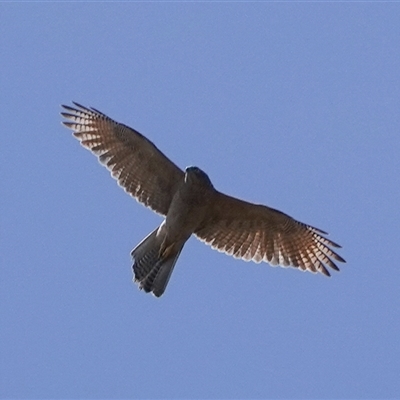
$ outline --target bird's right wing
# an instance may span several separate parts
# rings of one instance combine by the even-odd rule
[[[185,173],[171,161],[150,141],[137,131],[115,121],[93,108],[87,108],[74,102],[75,107],[61,106],[67,111],[60,114],[68,120],[62,122],[65,126],[73,130],[73,134],[80,142],[82,146],[90,150],[98,157],[99,161],[109,169],[112,175],[125,190],[140,202],[160,214],[166,215],[173,197]]]

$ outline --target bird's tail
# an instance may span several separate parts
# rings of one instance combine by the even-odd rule
[[[164,249],[163,235],[158,234],[159,227],[152,232],[132,250],[131,254],[134,261],[133,267],[134,277],[134,281],[138,284],[140,289],[142,289],[146,292],[152,292],[156,297],[160,297],[164,292],[176,262],[183,247],[184,243],[177,248],[174,246]]]

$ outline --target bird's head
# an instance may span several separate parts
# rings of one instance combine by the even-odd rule
[[[185,183],[201,185],[206,186],[211,186],[212,188],[212,184],[207,174],[199,168],[194,166],[191,166],[186,168],[185,173]]]

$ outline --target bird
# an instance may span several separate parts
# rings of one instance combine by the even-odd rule
[[[162,223],[143,239],[131,252],[133,279],[140,289],[159,297],[163,295],[180,254],[187,240],[193,235],[216,250],[246,261],[266,262],[273,266],[294,267],[299,270],[331,276],[328,268],[339,271],[335,261],[346,262],[334,249],[342,246],[326,238],[327,232],[299,221],[280,211],[261,204],[255,204],[227,195],[215,189],[208,175],[197,166],[189,166],[183,171],[160,151],[150,140],[136,130],[114,120],[96,109],[73,102],[73,106],[62,105],[63,124],[70,129],[83,147],[91,151],[110,172],[124,190],[139,202],[164,217]]]

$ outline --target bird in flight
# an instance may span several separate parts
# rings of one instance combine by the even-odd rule
[[[67,120],[62,123],[71,130],[82,146],[92,151],[109,171],[123,189],[139,202],[165,217],[161,225],[144,238],[132,251],[134,281],[146,292],[150,292],[159,297],[164,293],[174,267],[186,241],[193,234],[202,241],[219,251],[247,261],[266,262],[273,266],[294,267],[303,271],[318,272],[330,277],[327,267],[340,271],[334,261],[345,262],[332,248],[341,248],[338,244],[326,238],[326,232],[298,221],[279,211],[264,205],[254,204],[226,195],[215,189],[207,174],[197,167],[187,167],[184,172],[170,160],[149,140],[139,132],[110,118],[94,108],[88,108],[74,102],[74,107],[63,105],[62,116]]]

